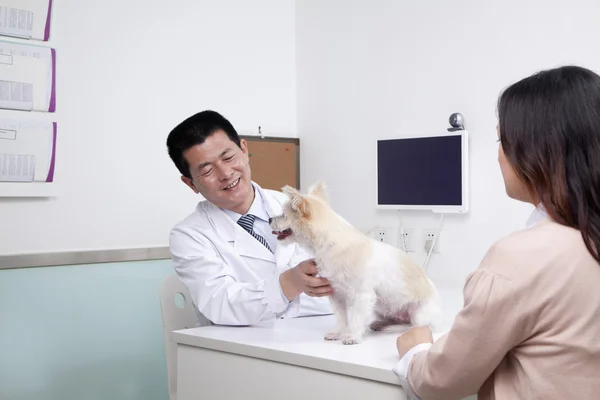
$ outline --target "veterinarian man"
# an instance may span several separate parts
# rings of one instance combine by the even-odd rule
[[[183,121],[170,132],[167,141],[169,155],[181,174],[181,180],[195,192],[205,198],[190,215],[174,227],[170,236],[170,249],[176,272],[189,291],[200,318],[205,317],[214,324],[229,325],[250,325],[263,321],[300,316],[330,314],[331,310],[327,296],[331,294],[331,288],[325,279],[315,277],[316,267],[309,254],[296,245],[280,245],[268,224],[269,218],[279,214],[287,197],[280,192],[263,189],[252,180],[247,145],[238,135],[231,123],[216,111],[202,111]]]

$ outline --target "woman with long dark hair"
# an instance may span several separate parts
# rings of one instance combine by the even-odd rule
[[[512,234],[493,245],[477,270],[468,276],[464,289],[464,305],[449,332],[432,345],[431,332],[425,327],[414,328],[398,338],[397,345],[401,359],[394,369],[409,394],[417,398],[446,400],[459,399],[477,393],[479,399],[600,399],[600,76],[585,68],[566,66],[537,73],[510,86],[501,94],[498,103],[499,162],[508,197],[533,204],[536,208],[527,228]]]

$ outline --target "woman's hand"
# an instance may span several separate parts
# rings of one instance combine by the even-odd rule
[[[415,346],[420,344],[427,343],[433,343],[433,338],[431,330],[427,327],[414,327],[408,331],[397,338],[397,345],[398,353],[401,358],[411,349]]]

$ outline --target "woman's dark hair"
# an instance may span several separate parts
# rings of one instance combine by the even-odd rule
[[[561,224],[579,230],[587,249],[596,260],[600,260],[600,76],[587,69],[575,66],[565,66],[539,72],[508,87],[500,96],[498,104],[500,139],[505,155],[518,176],[528,188],[533,198],[541,202],[551,219]]]
[[[189,166],[183,154],[187,150],[196,145],[203,144],[208,137],[220,130],[225,132],[231,141],[232,141],[240,148],[241,142],[238,133],[230,122],[218,112],[210,110],[206,110],[197,113],[189,117],[176,126],[169,134],[167,140],[168,153],[173,162],[183,176],[190,178]]]

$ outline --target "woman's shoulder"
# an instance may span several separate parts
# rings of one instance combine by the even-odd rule
[[[515,232],[497,241],[494,245],[501,248],[508,247],[518,251],[520,249],[527,251],[535,250],[540,251],[546,251],[551,249],[558,250],[566,250],[579,245],[584,246],[580,231],[576,229],[560,224],[548,219],[545,219],[532,226]]]
[[[580,255],[587,250],[579,231],[549,220],[544,220],[531,227],[513,233],[499,240],[491,246],[479,267],[511,279],[521,280],[534,277],[538,274],[557,265],[561,265],[566,274],[569,266],[574,267],[577,261],[581,261]],[[588,261],[593,260],[592,256]]]

